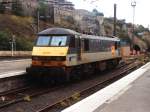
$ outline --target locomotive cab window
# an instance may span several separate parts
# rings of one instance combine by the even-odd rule
[[[50,45],[53,46],[65,46],[67,41],[67,36],[52,36],[51,43]]]
[[[39,36],[36,43],[37,46],[48,46],[51,38],[50,36]]]
[[[67,36],[39,36],[36,43],[36,46],[59,46],[57,47],[62,46],[66,46],[67,42]]]

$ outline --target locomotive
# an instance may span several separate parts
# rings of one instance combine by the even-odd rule
[[[92,71],[98,70],[102,70],[110,67],[114,67],[118,65],[119,61],[121,60],[120,49],[120,39],[116,37],[113,38],[102,36],[89,35],[76,32],[76,31],[64,28],[49,28],[39,33],[34,45],[32,53],[32,62],[30,66],[26,69],[27,73],[34,75],[34,77],[39,76],[43,77],[44,76],[53,77],[63,75],[68,81],[72,75],[73,71],[80,72],[89,73]]]

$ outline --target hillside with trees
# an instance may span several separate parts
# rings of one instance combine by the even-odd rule
[[[35,36],[33,32],[33,30],[31,26],[32,18],[24,17],[19,17],[14,15],[10,15],[0,14],[0,50],[9,50],[10,48],[10,43],[12,40],[12,38],[14,38],[16,45],[16,50],[31,50],[32,48],[33,43],[31,42],[34,40],[34,36]]]
[[[10,50],[11,46],[11,42],[15,43],[16,50],[32,50],[32,47],[34,43],[34,41],[36,37],[38,26],[39,25],[39,31],[51,27],[63,27],[72,29],[82,33],[97,35],[107,35],[112,36],[113,32],[113,18],[104,18],[104,14],[100,12],[95,9],[91,12],[84,10],[76,10],[70,2],[66,3],[71,5],[69,7],[63,6],[60,5],[59,10],[54,8],[49,4],[43,0],[31,0],[33,1],[28,0],[24,1],[16,0],[10,0],[11,2],[9,4],[0,2],[0,50]],[[138,46],[141,46],[142,49],[150,49],[150,44],[149,35],[150,37],[149,29],[145,28],[141,25],[136,25],[134,32],[130,31],[132,30],[132,24],[130,23],[126,23],[125,20],[117,20],[117,28],[116,26],[117,31],[115,32],[117,32],[116,36],[117,36],[128,43],[130,43],[132,39],[131,40],[133,33],[135,38],[135,42],[133,43],[138,43]],[[39,19],[39,24],[38,22],[38,17]]]

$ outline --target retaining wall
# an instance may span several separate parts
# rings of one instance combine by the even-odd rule
[[[14,51],[13,54],[13,56],[31,56],[32,51]],[[0,56],[12,56],[12,52],[10,51],[0,51]]]

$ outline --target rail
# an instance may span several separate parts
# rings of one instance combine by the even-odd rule
[[[113,70],[112,73],[108,73],[104,76],[107,76],[101,79],[103,80],[97,81],[100,83],[93,83],[92,81],[92,85],[89,87],[82,89],[79,91],[74,90],[72,94],[71,92],[71,95],[67,95],[62,97],[62,95],[58,93],[61,97],[57,99],[56,99],[50,103],[46,106],[39,108],[41,107],[37,108],[40,110],[34,110],[37,112],[46,112],[52,109],[52,110],[56,108],[57,109],[59,108],[61,110],[71,105],[77,101],[78,101],[79,97],[84,98],[89,95],[88,93],[94,94],[90,91],[94,92],[98,91],[101,88],[101,89],[107,85],[108,83],[112,82],[125,75],[125,73],[130,72],[128,71],[134,69],[140,64],[138,63],[128,63],[127,67],[124,66],[126,65],[120,66],[117,70]],[[35,86],[35,88],[31,90],[31,88],[28,89],[28,87],[24,89],[10,91],[5,93],[5,94],[0,93],[1,97],[0,95],[1,99],[3,97],[13,98],[9,101],[3,102],[0,103],[0,109],[4,109],[8,107],[13,105],[14,104],[23,102],[28,101],[38,96],[40,96],[48,93],[51,94],[61,89],[59,88],[64,88],[72,85],[64,84],[63,85],[55,87],[41,88],[38,87],[37,89]],[[13,95],[11,94],[17,93],[21,93],[21,96],[17,94]],[[108,74],[111,74],[110,77],[107,77],[110,75],[106,75]],[[30,103],[32,104],[31,101]],[[58,95],[57,97],[59,97]],[[98,87],[98,90],[97,89]]]
[[[58,110],[60,109],[61,110],[66,107],[67,107],[66,105],[70,106],[70,105],[75,103],[74,101],[79,98],[76,97],[82,97],[82,98],[89,95],[86,94],[93,92],[93,91],[95,92],[99,90],[100,89],[101,89],[112,82],[113,80],[113,82],[117,80],[121,77],[123,76],[130,71],[136,68],[138,65],[134,63],[135,64],[130,64],[130,66],[126,67],[124,70],[120,69],[112,73],[112,76],[107,79],[104,80],[99,82],[99,83],[92,85],[89,87],[83,90],[78,92],[79,93],[72,94],[72,95],[58,101],[54,103],[44,107],[45,108],[40,109],[37,111],[35,112],[47,112],[54,109],[54,110],[58,109]],[[96,91],[95,90],[96,88]]]

